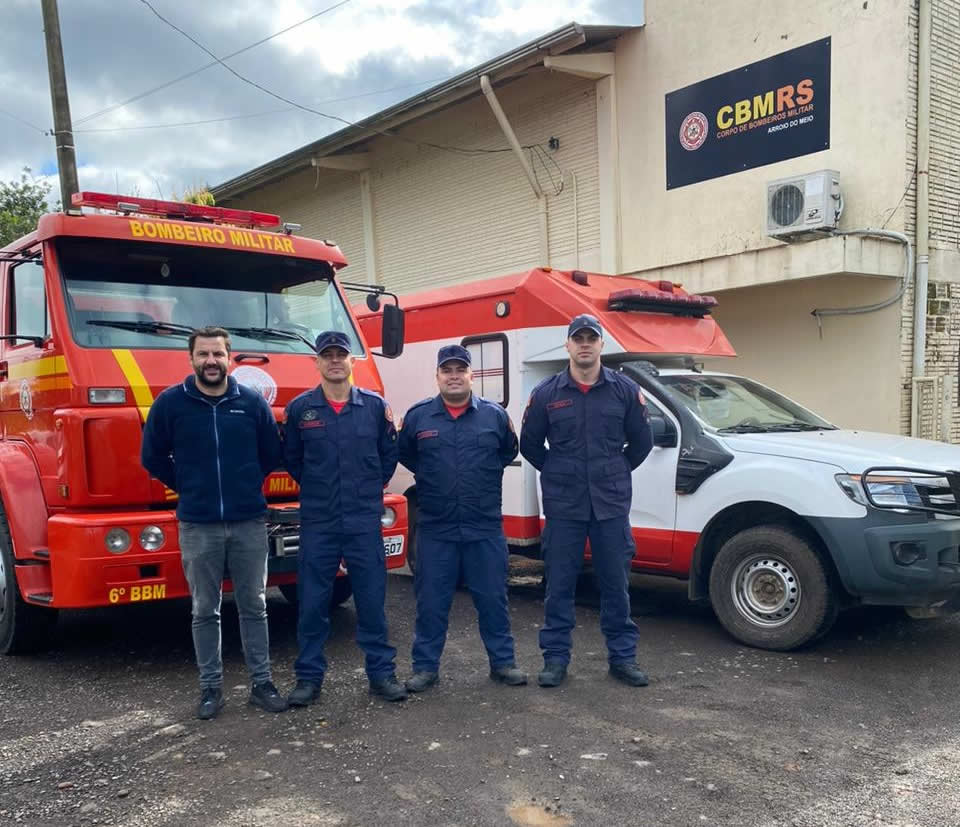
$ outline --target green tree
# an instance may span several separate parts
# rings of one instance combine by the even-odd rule
[[[38,219],[49,210],[47,198],[51,190],[50,183],[34,178],[29,167],[24,167],[19,181],[4,182],[0,181],[0,248],[35,229]]]

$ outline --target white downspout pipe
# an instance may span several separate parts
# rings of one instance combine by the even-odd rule
[[[916,246],[917,254],[914,299],[912,374],[914,378],[925,376],[926,325],[929,263],[929,174],[930,152],[930,91],[931,69],[931,0],[919,0],[918,65],[917,134],[917,187]]]
[[[538,202],[538,218],[541,260],[544,265],[549,265],[549,249],[548,222],[546,198],[538,183],[527,158],[500,104],[487,75],[482,75],[480,79],[481,90],[486,98],[503,132],[520,163]]]

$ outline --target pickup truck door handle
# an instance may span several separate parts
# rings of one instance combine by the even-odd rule
[[[8,361],[4,360],[0,362],[0,381],[8,379]]]

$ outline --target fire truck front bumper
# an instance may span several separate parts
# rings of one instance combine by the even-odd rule
[[[48,520],[48,557],[44,566],[41,558],[24,567],[31,576],[22,578],[24,599],[32,603],[58,608],[84,608],[188,597],[189,589],[182,570],[176,517],[172,510],[148,512],[126,512],[56,515]],[[269,508],[267,518],[268,546],[268,585],[278,585],[295,582],[299,547],[299,512],[295,504]],[[406,562],[407,515],[405,497],[386,494],[383,536],[386,568],[401,568]]]

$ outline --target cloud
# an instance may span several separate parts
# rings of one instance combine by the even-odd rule
[[[72,0],[60,3],[61,28],[82,188],[170,196],[197,185],[218,183],[343,127],[342,123],[293,109],[238,79],[219,65],[135,102],[91,118],[93,114],[210,62],[209,56],[158,19],[141,1]],[[354,122],[570,21],[593,23],[628,23],[633,2],[619,0],[352,0],[348,3],[228,61],[233,68],[287,98]],[[41,12],[35,0],[5,0],[0,42],[0,180],[16,179],[25,165],[52,182],[58,192],[53,138],[43,132],[52,126]],[[156,10],[219,55],[227,55],[334,4],[338,0],[222,0],[189,4],[167,0],[149,0]],[[216,122],[171,128],[129,129],[196,121]]]

